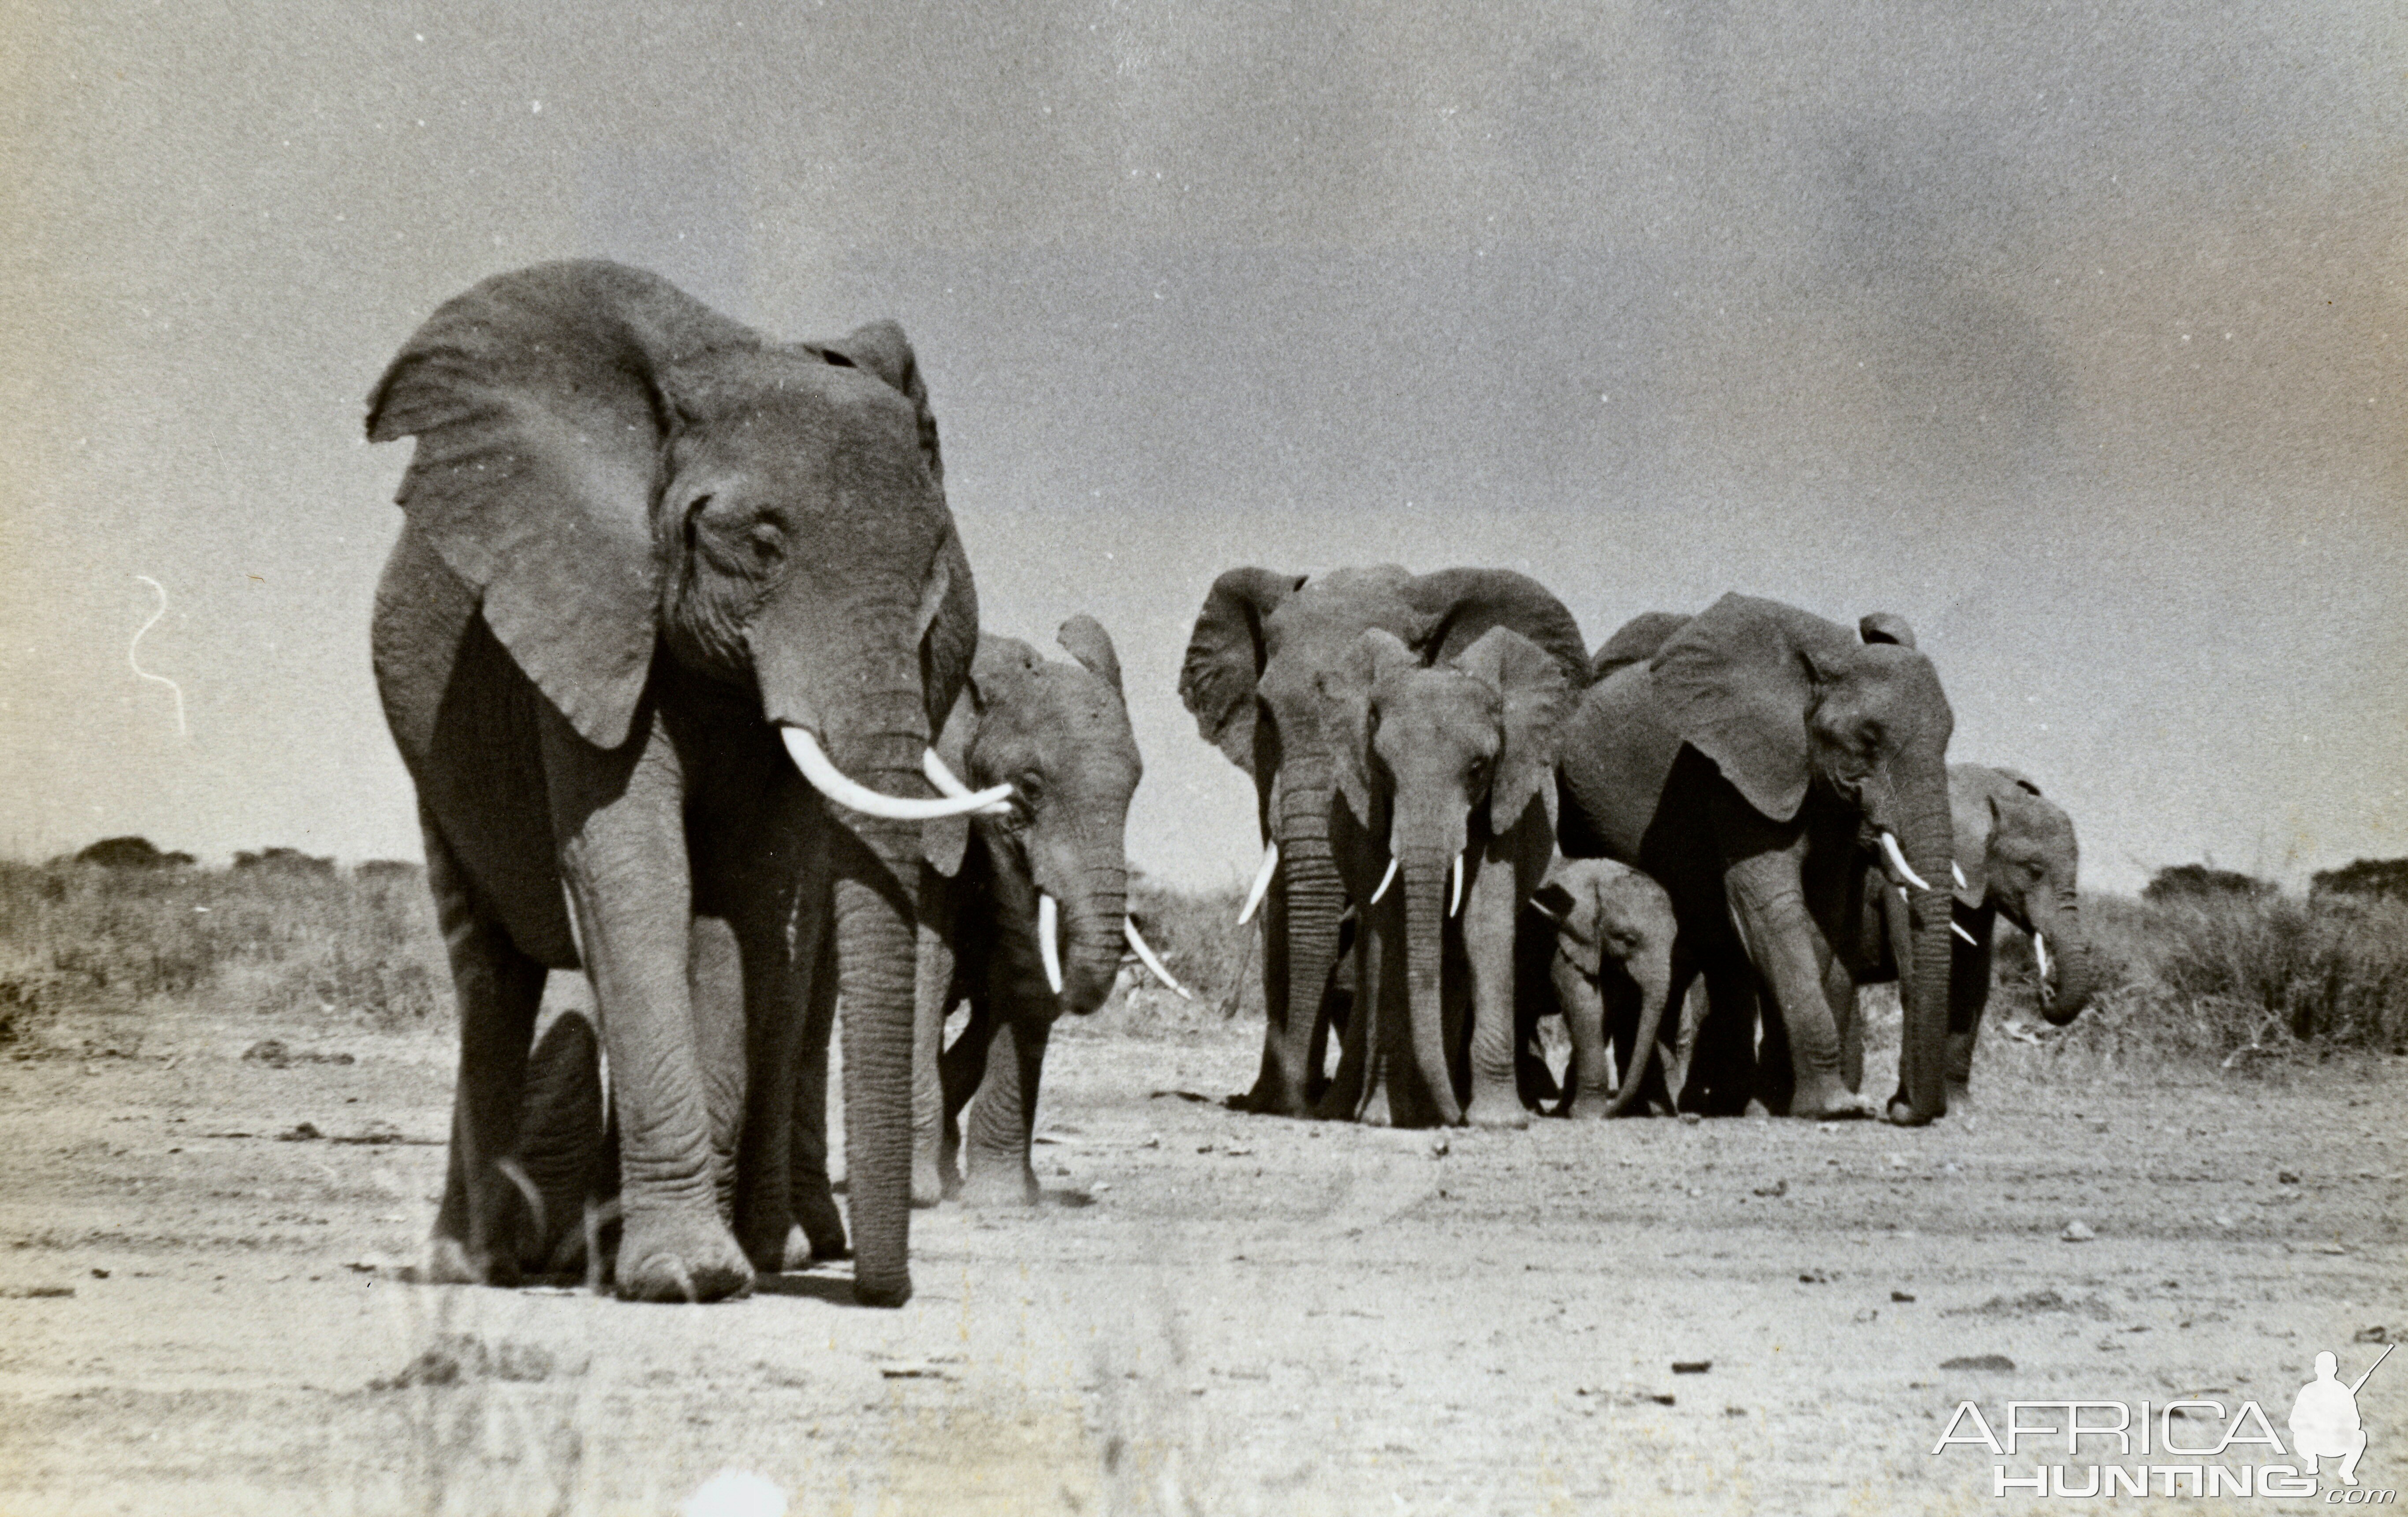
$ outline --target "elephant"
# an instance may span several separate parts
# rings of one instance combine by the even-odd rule
[[[1318,676],[1340,665],[1363,632],[1376,627],[1397,637],[1426,663],[1449,657],[1495,625],[1512,626],[1564,665],[1575,684],[1585,679],[1586,647],[1570,612],[1532,579],[1508,570],[1457,568],[1419,576],[1391,565],[1339,569],[1315,579],[1250,566],[1229,570],[1216,579],[1198,613],[1182,665],[1178,692],[1203,737],[1254,780],[1264,854],[1240,919],[1263,911],[1266,1036],[1258,1077],[1236,1104],[1253,1111],[1299,1116],[1312,1112],[1322,1091],[1326,1025],[1322,1012],[1350,895],[1340,876],[1330,837],[1340,745],[1347,736],[1318,684]]]
[[[1947,766],[1954,837],[1954,941],[1949,981],[1949,1017],[1945,1077],[1951,1104],[1965,1102],[1974,1048],[1992,983],[1992,941],[2000,917],[2031,937],[2038,975],[2039,1011],[2051,1025],[2067,1026],[2086,1008],[2099,987],[2099,958],[2081,921],[2078,897],[2079,847],[2071,819],[2029,779],[2014,770],[1967,764]],[[1893,946],[1901,903],[1874,875],[1867,877],[1871,894],[1853,960],[1860,984],[1896,980],[1898,957]]]
[[[1584,693],[1560,738],[1561,845],[1568,857],[1609,857],[1646,871],[1669,891],[1680,926],[1681,952],[1706,980],[1707,1010],[1680,1098],[1685,1109],[1735,1114],[1756,1095],[1755,1034],[1758,980],[1772,997],[1766,1026],[1766,1106],[1813,1118],[1885,1115],[1900,1123],[1925,1123],[1942,1116],[1950,910],[1943,882],[1952,850],[1945,763],[1954,713],[1928,656],[1893,640],[1862,641],[1842,626],[1784,603],[1730,593],[1672,632],[1650,658],[1620,667]],[[1859,837],[1874,838],[1891,881],[1909,888],[1907,1004],[1899,1090],[1881,1109],[1845,1084],[1842,1033],[1852,1029],[1854,980],[1833,948],[1861,897]]]
[[[1316,681],[1349,733],[1336,764],[1339,804],[1330,831],[1342,879],[1359,905],[1354,999],[1337,1073],[1320,1114],[1385,1125],[1526,1125],[1517,1059],[1515,944],[1521,909],[1542,880],[1555,847],[1555,735],[1576,684],[1566,665],[1512,628],[1498,625],[1431,665],[1385,629],[1365,630],[1345,660]]]
[[[1530,1011],[1552,1005],[1564,1018],[1573,1050],[1561,1112],[1576,1119],[1606,1119],[1629,1111],[1642,1095],[1669,1110],[1671,1105],[1658,1052],[1666,1011],[1693,977],[1675,953],[1679,927],[1669,894],[1648,875],[1607,858],[1567,859],[1557,854],[1526,909],[1545,920],[1553,930],[1525,934],[1517,964],[1519,1000]],[[1620,1081],[1612,1087],[1604,1081],[1610,1039]]]
[[[1047,660],[1020,639],[982,635],[968,681],[942,732],[938,751],[975,783],[1010,782],[1017,796],[1009,814],[976,818],[965,857],[930,894],[920,987],[920,1104],[916,1113],[914,1198],[927,1203],[956,1186],[955,1159],[965,1162],[958,1187],[968,1201],[1034,1202],[1039,1190],[1028,1154],[1051,1024],[1062,1014],[1088,1015],[1110,995],[1126,946],[1152,956],[1126,913],[1125,819],[1143,767],[1126,711],[1117,654],[1104,627],[1083,613],[1062,623],[1056,640],[1076,662]],[[939,1045],[947,1013],[967,1000],[968,1022],[939,1059]],[[959,1117],[975,1094],[965,1144]]]
[[[433,893],[459,1000],[461,1046],[446,1181],[429,1248],[432,1279],[507,1284],[541,1251],[516,1169],[530,1039],[547,973],[582,968],[592,980],[618,1127],[623,1223],[615,1287],[626,1298],[707,1300],[745,1295],[758,1269],[782,1268],[791,1224],[789,1123],[798,1055],[824,1043],[842,995],[856,1299],[893,1307],[908,1299],[913,979],[922,860],[966,847],[968,813],[1007,803],[1002,786],[962,798],[932,794],[923,755],[968,674],[977,636],[976,590],[943,494],[936,426],[910,345],[890,322],[827,344],[775,344],[651,274],[599,261],[546,264],[489,279],[438,308],[403,346],[367,402],[369,440],[418,439],[398,495],[404,524],[378,588],[370,641],[383,711],[417,794]],[[710,923],[738,956],[740,994],[698,994]]]

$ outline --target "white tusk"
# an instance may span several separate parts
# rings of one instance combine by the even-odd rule
[[[1167,987],[1183,999],[1194,1000],[1193,995],[1174,978],[1144,939],[1133,920],[1125,919],[1124,925],[1125,937],[1150,972]]]
[[[1398,860],[1392,856],[1379,884],[1369,897],[1370,904],[1377,904],[1386,893],[1397,875],[1398,867]]]
[[[1956,885],[1960,891],[1969,888],[1967,880],[1960,866],[1952,859],[1950,866],[1953,879]]]
[[[1267,894],[1278,864],[1279,851],[1276,840],[1267,842],[1261,864],[1238,919],[1238,924],[1243,925],[1250,922]]]
[[[1902,902],[1912,901],[1910,892],[1903,885],[1894,886]]]
[[[1050,894],[1040,893],[1039,898],[1036,931],[1040,956],[1050,991],[1058,996],[1064,989],[1058,942],[1058,909],[1056,901]]]
[[[2039,973],[2044,987],[2050,973],[2050,967],[2048,955],[2043,936],[2035,932],[2030,938]]]
[[[974,793],[948,768],[934,749],[924,750],[922,764],[923,773],[941,794],[957,799],[970,798]],[[1006,815],[1010,811],[1009,801],[999,801],[981,806],[977,814]]]
[[[1008,784],[959,797],[926,799],[896,797],[873,791],[844,775],[829,759],[815,736],[803,728],[788,725],[780,729],[791,757],[808,780],[828,800],[866,815],[896,821],[924,821],[966,814],[1010,798],[1011,789]]]
[[[1897,873],[1916,890],[1928,890],[1931,888],[1907,863],[1894,834],[1885,831],[1881,834],[1881,843],[1886,856]]]
[[[1463,855],[1459,852],[1455,858],[1451,873],[1451,887],[1448,915],[1452,917],[1459,913],[1465,870]]]
[[[1961,924],[1952,921],[1951,925],[1952,932],[1970,945],[1978,946],[1978,940]]]

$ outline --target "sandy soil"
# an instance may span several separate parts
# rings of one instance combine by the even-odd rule
[[[1040,1161],[1049,1204],[1030,1213],[921,1212],[914,1222],[915,1301],[897,1313],[854,1309],[842,1268],[771,1281],[750,1301],[707,1308],[633,1307],[572,1289],[467,1290],[408,1283],[439,1182],[452,1051],[442,1040],[194,1021],[92,1034],[91,1054],[0,1062],[0,1512],[669,1512],[723,1468],[766,1476],[803,1512],[1998,1511],[1981,1451],[1929,1452],[1956,1402],[2060,1397],[2259,1399],[2278,1429],[2320,1348],[2354,1378],[2380,1351],[2354,1335],[2408,1330],[2401,1151],[2408,1059],[2258,1075],[2047,1067],[2018,1044],[1985,1051],[1979,1109],[1922,1132],[1768,1121],[1544,1123],[1523,1134],[1404,1134],[1242,1116],[1216,1104],[1252,1076],[1257,1030],[1244,1023],[1167,1039],[1066,1028],[1052,1061]],[[2360,1479],[2386,1490],[2408,1475],[2408,1355],[2359,1395],[2372,1443]],[[265,1036],[355,1063],[242,1061]],[[1974,1355],[2006,1355],[2013,1369],[1943,1368]]]

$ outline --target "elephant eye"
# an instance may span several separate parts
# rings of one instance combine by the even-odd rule
[[[784,535],[777,525],[765,521],[754,524],[747,534],[747,547],[755,565],[765,566],[774,565],[781,559],[785,551]]]

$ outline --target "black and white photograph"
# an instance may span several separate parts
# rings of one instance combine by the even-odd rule
[[[2408,12],[2384,1],[1502,0],[1482,5],[604,1],[589,6],[93,3],[18,7],[0,26],[5,458],[0,464],[0,1517],[297,1512],[318,1517],[1360,1517],[2298,1510],[2395,1505],[2407,1469],[2408,1074]]]

